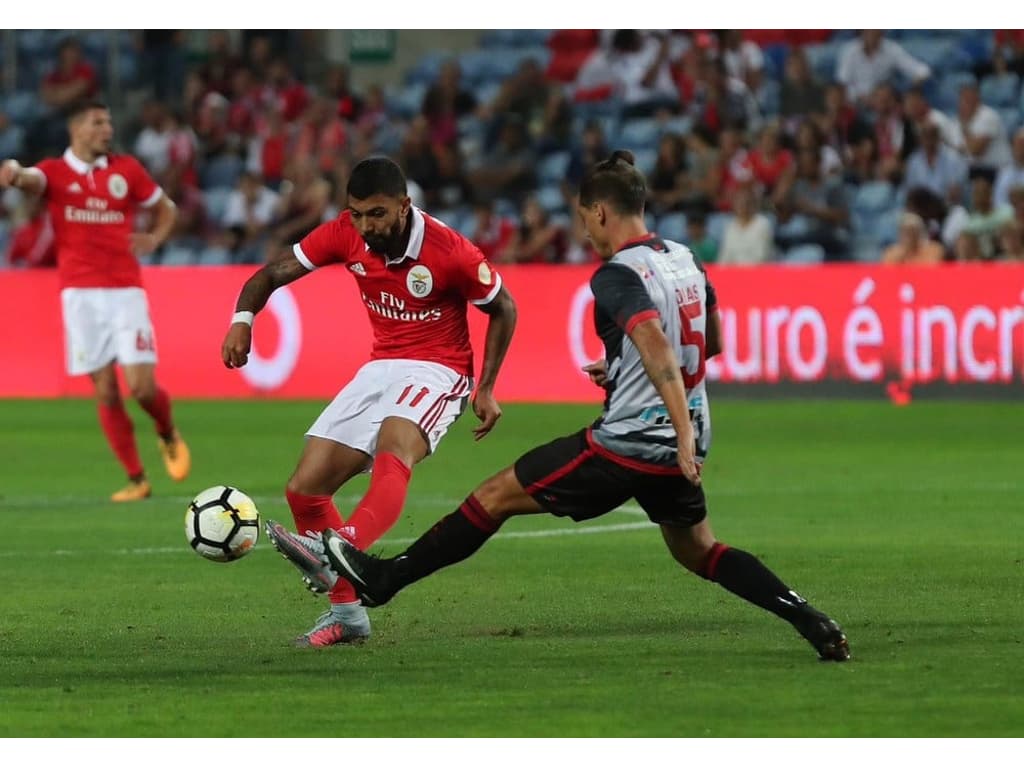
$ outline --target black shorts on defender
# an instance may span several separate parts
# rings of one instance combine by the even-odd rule
[[[558,439],[525,453],[514,464],[515,475],[527,493],[549,513],[579,521],[595,518],[610,512],[634,497],[653,523],[689,528],[706,518],[705,496],[701,486],[694,486],[677,470],[645,467],[639,462],[615,455],[588,439],[588,428]]]

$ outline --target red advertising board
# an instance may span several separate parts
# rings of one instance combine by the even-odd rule
[[[710,379],[739,383],[891,381],[1020,384],[1024,378],[1024,265],[970,265],[935,268],[893,268],[846,265],[823,267],[711,268],[711,277],[719,296],[726,351],[708,365]],[[149,268],[143,273],[157,334],[160,379],[175,396],[216,397],[332,397],[370,354],[369,322],[352,278],[341,269],[326,269],[278,291],[255,323],[255,351],[247,368],[227,371],[220,362],[220,344],[239,289],[253,267]],[[590,269],[579,267],[506,267],[501,271],[519,306],[519,325],[498,388],[505,401],[597,401],[599,396],[579,368],[602,353],[591,323]],[[90,393],[88,379],[65,376],[57,275],[45,271],[0,271],[0,397],[42,397]],[[478,370],[487,316],[470,308]]]

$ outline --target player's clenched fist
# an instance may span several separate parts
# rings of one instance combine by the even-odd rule
[[[0,188],[6,187],[14,185],[22,169],[21,165],[15,160],[11,159],[3,162],[0,166]]]
[[[252,331],[249,325],[239,322],[231,325],[222,346],[222,359],[227,368],[238,368],[246,364],[251,345]]]

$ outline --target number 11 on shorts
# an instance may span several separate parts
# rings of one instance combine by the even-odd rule
[[[421,387],[419,390],[408,404],[410,408],[415,408],[429,393],[429,389],[426,387]],[[409,384],[402,392],[396,401],[396,404],[402,404],[403,402],[414,388],[415,385]]]

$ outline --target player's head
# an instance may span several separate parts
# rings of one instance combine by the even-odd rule
[[[623,222],[642,225],[647,189],[643,174],[635,167],[632,153],[625,150],[615,150],[609,158],[596,164],[585,176],[580,184],[578,210],[588,237],[602,258],[609,258],[613,255],[616,244],[611,241]]]
[[[93,98],[74,103],[67,111],[67,124],[72,146],[77,152],[97,156],[109,152],[113,136],[113,128],[109,108],[102,102]]]
[[[366,243],[377,253],[389,253],[397,247],[401,240],[411,205],[406,179],[400,167],[390,159],[382,157],[372,157],[359,162],[352,170],[347,183],[348,207],[351,213],[353,223]]]

